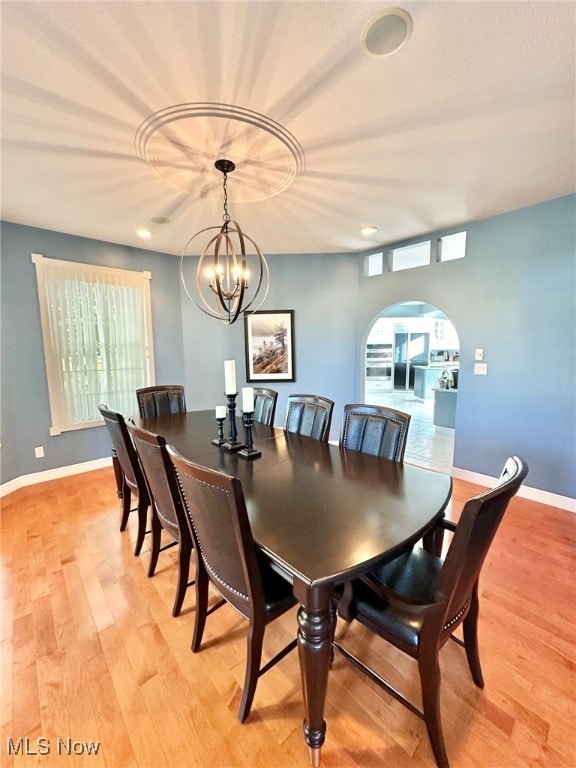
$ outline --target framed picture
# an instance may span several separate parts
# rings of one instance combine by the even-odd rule
[[[295,381],[294,310],[273,310],[271,311],[257,311],[245,317],[245,338],[246,374],[248,382],[283,381]]]

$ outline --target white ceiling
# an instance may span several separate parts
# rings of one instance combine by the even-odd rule
[[[2,1],[2,216],[5,220],[179,255],[190,237],[200,228],[221,223],[221,176],[212,163],[224,155],[238,164],[229,181],[230,213],[266,253],[354,251],[445,228],[564,195],[575,190],[575,2],[398,2],[412,16],[413,32],[406,45],[389,57],[370,56],[361,45],[362,30],[373,16],[388,6],[384,3],[329,0],[178,2]],[[206,102],[243,109],[243,121],[230,121],[220,112],[210,117],[195,115],[170,126],[163,142],[148,141],[147,153],[163,175],[138,155],[137,130],[152,115],[177,105],[181,117]],[[303,155],[299,169],[279,126]],[[153,229],[154,237],[145,244],[134,233],[139,226]],[[379,227],[370,240],[358,233],[364,223]],[[264,117],[256,129],[246,122],[253,111]],[[277,127],[269,134],[265,119]],[[278,183],[286,188],[271,196]]]

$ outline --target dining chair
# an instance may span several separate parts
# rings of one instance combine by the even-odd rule
[[[403,462],[411,415],[388,407],[357,404],[345,404],[341,431],[340,444],[343,448],[362,452],[398,462]]]
[[[136,393],[139,409],[140,418],[152,418],[158,416],[185,413],[186,409],[184,387],[180,385],[156,385],[138,389],[137,388]]]
[[[138,460],[137,454],[122,414],[110,410],[102,403],[98,408],[105,422],[112,443],[112,447],[116,454],[116,458],[121,470],[121,487],[122,515],[120,528],[123,532],[126,528],[130,512],[135,510],[130,508],[132,493],[137,494],[138,500],[137,510],[138,522],[135,555],[139,555],[146,532],[148,507],[150,506],[150,499],[143,473]]]
[[[194,583],[189,581],[190,564],[193,545],[190,529],[174,473],[174,469],[166,450],[165,437],[128,424],[128,429],[135,446],[147,486],[152,509],[152,545],[148,574],[149,578],[154,575],[160,552],[177,545],[178,549],[178,578],[172,615],[176,617],[180,614],[187,587]],[[166,531],[171,540],[167,545],[161,546],[162,530]]]
[[[254,387],[254,420],[269,426],[273,426],[278,395],[278,392],[270,388]]]
[[[238,716],[242,723],[249,716],[258,678],[272,667],[296,646],[296,639],[292,641],[270,661],[260,669],[265,626],[296,604],[291,585],[275,572],[253,539],[241,484],[238,479],[193,463],[176,452],[172,446],[168,446],[167,451],[173,463],[182,498],[187,512],[196,551],[196,607],[192,651],[196,652],[200,650],[207,614],[209,581],[219,594],[249,622],[247,641],[247,658],[244,685]]]
[[[345,585],[343,595],[338,604],[338,615],[348,621],[357,620],[377,635],[416,660],[420,677],[423,711],[419,710],[381,676],[337,642],[333,646],[369,677],[425,722],[438,768],[448,768],[448,760],[441,725],[439,651],[450,638],[464,647],[473,680],[478,687],[483,688],[484,682],[479,658],[477,629],[479,608],[478,585],[481,568],[492,541],[508,505],[527,475],[528,467],[521,458],[514,456],[507,460],[496,487],[467,500],[458,523],[442,519],[437,524],[454,534],[444,561],[418,546]],[[463,627],[463,641],[452,634],[461,623]]]
[[[329,437],[334,401],[320,396],[308,394],[293,394],[288,396],[286,418],[284,430],[323,441],[327,441]]]

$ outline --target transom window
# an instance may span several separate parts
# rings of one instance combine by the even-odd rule
[[[463,258],[465,257],[466,247],[466,231],[462,231],[454,234],[444,236],[439,238],[439,245],[438,249],[439,255],[438,261],[442,262]]]
[[[411,245],[393,249],[391,252],[391,269],[393,272],[428,265],[431,257],[431,240],[416,243]]]

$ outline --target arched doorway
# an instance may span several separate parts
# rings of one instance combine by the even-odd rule
[[[363,370],[364,403],[385,405],[410,413],[412,417],[404,460],[450,474],[453,463],[454,437],[454,416],[456,407],[459,364],[459,341],[457,331],[447,316],[439,308],[421,301],[409,301],[387,307],[373,321],[367,332],[365,340],[365,362]],[[437,395],[436,390],[441,388],[442,392]]]

